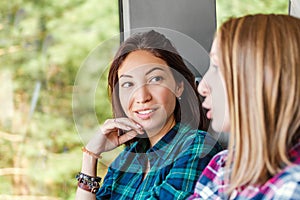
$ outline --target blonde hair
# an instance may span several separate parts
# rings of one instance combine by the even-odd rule
[[[243,17],[230,19],[221,26],[218,31],[217,36],[220,51],[218,56],[221,58],[220,68],[224,76],[228,97],[231,124],[229,148],[229,155],[227,163],[227,167],[231,167],[229,194],[234,189],[246,185],[259,185],[264,183],[271,177],[279,172],[287,165],[291,164],[288,155],[289,149],[299,140],[300,128],[300,61],[299,57],[300,53],[300,19],[286,15],[267,15],[260,14],[256,15],[248,15]]]

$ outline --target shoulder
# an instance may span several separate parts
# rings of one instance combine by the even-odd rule
[[[227,199],[225,192],[226,184],[225,186],[226,179],[225,181],[227,170],[226,172],[227,168],[225,166],[226,161],[228,152],[227,150],[224,150],[215,155],[210,161],[209,163],[205,168],[199,178],[195,187],[193,198],[191,196],[191,199],[195,198],[196,199],[201,198],[205,199]],[[221,196],[218,195],[222,195],[222,198],[221,197]]]
[[[274,198],[277,199],[300,199],[300,165],[294,165],[288,167],[281,173],[270,180],[271,187],[274,193]]]
[[[197,129],[192,129],[188,126],[182,126],[179,130],[177,137],[178,144],[182,144],[182,148],[194,150],[198,150],[206,154],[211,154],[211,157],[219,152],[223,150],[222,147],[214,137],[209,133],[205,131]]]
[[[193,129],[188,126],[189,125],[181,125],[179,128],[177,136],[182,139],[184,138],[183,142],[192,142],[200,144],[205,142],[206,140],[206,143],[211,143],[216,144],[217,140],[209,133],[205,131],[197,129]]]
[[[290,183],[300,183],[300,165],[298,164],[293,164],[295,165],[288,166],[278,174],[268,181],[272,184],[276,185],[277,188],[281,188],[285,186],[285,184],[289,182]]]
[[[213,157],[203,171],[202,175],[201,176],[198,181],[202,184],[205,185],[212,181],[213,182],[222,182],[223,179],[224,181],[225,174],[230,172],[225,171],[227,170],[226,165],[227,156],[228,152],[227,150],[224,150],[213,156]]]
[[[214,173],[223,174],[223,170],[225,174],[225,167],[228,155],[228,150],[224,150],[213,156],[213,157],[210,161],[207,167],[206,171],[213,171]]]

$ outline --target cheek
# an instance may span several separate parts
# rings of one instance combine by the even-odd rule
[[[153,92],[153,93],[156,97],[158,102],[156,103],[159,103],[165,107],[167,113],[173,112],[175,108],[176,102],[176,97],[174,93],[168,89],[166,88],[161,88],[154,91]]]
[[[125,112],[127,116],[128,114],[129,105],[130,101],[131,97],[130,98],[131,94],[132,93],[124,91],[120,91],[119,94],[119,96],[120,102],[124,112]]]
[[[230,130],[230,118],[229,107],[227,95],[225,95],[225,113],[224,128],[224,132],[229,132]]]
[[[148,95],[150,95],[152,100],[151,101],[152,104],[158,104],[165,108],[165,112],[169,115],[174,111],[176,103],[176,98],[175,94],[168,88],[166,87],[156,86],[152,86],[154,87],[149,87]],[[133,92],[128,90],[128,91],[121,90],[119,93],[120,102],[123,109],[127,116],[130,116],[130,107],[134,105],[134,101]]]
[[[212,94],[213,114],[213,123],[218,131],[224,132],[228,132],[229,130],[230,125],[229,116],[228,103],[226,91],[224,82],[221,77],[217,77],[213,83]]]
[[[222,85],[222,90],[223,94],[222,92],[224,99],[224,127],[223,131],[225,132],[229,132],[230,130],[230,117],[229,108],[228,97],[226,87],[225,81],[222,75],[220,75],[220,77]]]

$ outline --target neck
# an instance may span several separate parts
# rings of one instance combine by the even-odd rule
[[[164,126],[158,133],[154,134],[153,135],[154,136],[149,137],[149,139],[151,147],[152,147],[163,137],[172,129],[175,125],[176,124],[175,119],[173,115],[172,114]],[[152,135],[153,134],[150,134],[148,135]]]

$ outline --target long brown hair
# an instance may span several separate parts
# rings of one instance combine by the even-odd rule
[[[220,68],[224,76],[228,97],[231,125],[229,148],[229,155],[227,163],[227,167],[232,166],[232,171],[230,178],[230,187],[228,192],[230,192],[235,188],[245,185],[253,185],[262,184],[285,167],[290,164],[288,153],[289,149],[299,140],[300,130],[300,112],[299,108],[300,102],[300,19],[286,15],[278,15],[270,14],[268,15],[259,14],[255,15],[248,15],[243,17],[230,19],[221,26],[217,32],[217,36],[221,61]]]
[[[176,104],[174,112],[175,120],[177,122],[182,122],[191,124],[191,126],[203,130],[207,130],[209,125],[209,120],[206,118],[195,83],[195,78],[184,62],[184,61],[170,41],[164,35],[153,30],[139,33],[134,34],[122,43],[115,56],[110,68],[108,76],[109,92],[112,101],[114,117],[122,117],[126,116],[120,103],[118,88],[118,69],[122,63],[131,52],[138,50],[143,50],[151,53],[155,56],[164,60],[171,69],[175,80],[177,84],[183,81],[184,85],[184,89],[180,102],[176,99]]]

